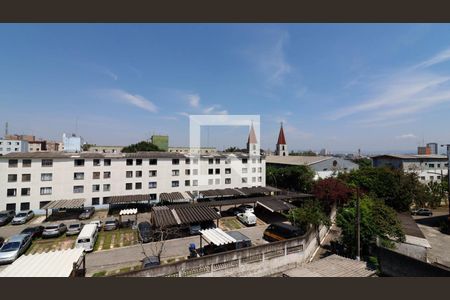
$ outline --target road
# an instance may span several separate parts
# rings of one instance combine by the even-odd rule
[[[134,245],[134,246],[118,248],[109,250],[93,252],[86,255],[86,265],[88,274],[92,274],[99,271],[118,268],[135,264],[139,264],[140,262],[145,256],[141,245]],[[190,243],[195,243],[197,247],[199,246],[200,236],[194,236],[178,239],[169,240],[164,243],[164,248],[161,257],[163,259],[182,257],[187,257],[189,254],[188,247]],[[266,242],[262,240],[262,235],[267,225],[263,225],[261,226],[249,227],[240,229],[239,231],[250,238],[254,244],[258,245]],[[147,255],[151,255],[157,251],[156,243],[148,243],[143,246]]]

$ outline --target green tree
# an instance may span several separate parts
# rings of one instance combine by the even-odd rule
[[[358,164],[359,168],[365,168],[372,167],[372,160],[368,158],[358,158],[353,160],[354,163]]]
[[[267,184],[275,187],[298,192],[308,193],[311,191],[313,183],[314,173],[309,167],[305,166],[298,166],[278,167],[268,166],[266,169],[266,180]]]
[[[96,146],[96,144],[92,144],[86,143],[82,145],[82,151],[88,151],[90,147],[95,146]]]
[[[394,209],[384,204],[382,200],[372,198],[368,196],[364,196],[360,202],[360,229],[361,255],[365,256],[369,254],[370,246],[376,243],[377,236],[385,247],[393,247],[392,239],[401,242],[405,239],[401,224]],[[336,217],[336,224],[342,231],[340,243],[341,242],[349,255],[356,256],[356,200],[353,200],[347,205],[339,210]]]
[[[319,245],[320,243],[319,229],[321,225],[330,226],[331,224],[330,218],[328,216],[323,210],[322,206],[320,204],[317,200],[308,200],[300,207],[290,210],[287,216],[289,221],[295,226],[300,227],[304,233],[311,227],[316,230],[316,237]]]
[[[123,148],[122,151],[124,153],[147,152],[145,151],[161,151],[158,147],[150,142],[146,141],[142,141],[136,144],[132,144],[128,146]]]
[[[311,150],[306,151],[298,152],[291,151],[289,154],[291,156],[317,156],[317,154]]]

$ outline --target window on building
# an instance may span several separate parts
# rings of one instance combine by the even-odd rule
[[[92,203],[91,201],[92,205],[99,205],[100,203],[100,198],[99,197],[96,197],[92,198]]]
[[[108,203],[109,203],[109,202],[111,198],[112,197],[106,196],[108,197],[103,197],[103,204]]]
[[[256,168],[252,168],[252,173],[256,173]]]
[[[242,173],[247,173],[248,169],[246,168],[242,168]]]
[[[46,205],[51,202],[49,201],[40,201],[39,204],[39,208],[41,209]]]
[[[178,165],[179,163],[179,159],[172,159],[172,165]]]
[[[196,164],[194,165],[198,164],[198,159],[196,158],[193,159],[193,164]]]
[[[256,163],[256,159],[254,157],[252,160],[253,165],[254,164]]]
[[[242,183],[247,183],[247,178],[246,177],[242,177]]]
[[[111,166],[111,159],[104,159],[104,166]]]
[[[242,162],[243,164],[247,164],[248,159],[244,158],[243,157]]]
[[[101,164],[100,159],[94,159],[93,161],[93,165],[96,166],[100,166]]]
[[[256,182],[256,177],[252,177],[252,181],[253,183]]]
[[[214,162],[214,158],[213,160],[212,158],[208,160],[208,164],[213,164]]]
[[[8,182],[17,182],[17,174],[8,174]]]
[[[225,174],[231,174],[231,168],[226,168],[225,170]]]
[[[215,170],[215,174],[220,174],[220,168],[216,168]]]
[[[15,211],[16,209],[16,204],[14,203],[7,203],[6,206],[6,210],[11,210]]]
[[[41,187],[40,190],[40,195],[51,195],[52,193],[52,187]]]
[[[435,166],[435,165],[430,163],[428,166],[430,167],[428,168],[434,168]]]
[[[133,159],[127,159],[126,162],[127,167],[128,166],[132,166],[133,164]]]
[[[22,174],[22,182],[30,182],[31,180],[31,174]]]
[[[106,192],[110,191],[111,187],[111,185],[109,184],[103,184],[103,191]]]
[[[225,164],[230,164],[231,163],[231,159],[227,158],[225,161]]]
[[[433,181],[434,180],[434,176],[430,176],[430,180]]]
[[[258,169],[258,173],[261,173],[262,172],[262,168],[260,166]]]
[[[218,178],[216,179],[215,180],[215,185],[220,185],[220,179]]]
[[[186,187],[190,186],[190,180],[185,180],[185,186],[188,186]]]
[[[15,197],[17,194],[17,189],[7,189],[7,197]]]
[[[150,195],[150,200],[156,200],[157,198],[157,194],[153,193],[151,194]]]
[[[142,159],[136,159],[136,165],[142,165]]]
[[[142,189],[142,183],[138,182],[136,183],[135,184],[135,189]]]
[[[149,162],[150,165],[157,165],[157,159],[150,159]]]
[[[198,186],[198,180],[193,180],[192,185],[194,186]]]
[[[53,163],[53,160],[49,159],[43,159],[41,163],[41,166],[44,167],[52,167]]]
[[[179,170],[172,170],[172,176],[179,176]]]
[[[14,168],[18,167],[18,160],[16,159],[11,159],[10,161],[9,159],[8,165],[10,168]]]
[[[216,158],[215,161],[216,164],[220,164],[220,160],[221,162],[220,158]]]
[[[96,185],[92,185],[92,192],[99,192],[100,190],[100,185],[98,184],[94,184]]]
[[[258,182],[262,182],[262,177],[258,177]]]
[[[41,181],[52,181],[52,173],[41,173]]]
[[[190,164],[190,159],[188,158],[185,159],[185,164]]]
[[[190,169],[186,169],[185,171],[185,175],[190,175]]]
[[[437,179],[440,180],[441,178],[441,176],[437,176]]]
[[[74,161],[74,165],[75,167],[84,166],[84,161],[85,163],[84,159],[75,159]]]
[[[208,169],[208,173],[209,175],[213,175],[214,173],[214,169]]]
[[[84,180],[84,173],[82,172],[78,172],[74,173],[74,180]]]
[[[208,179],[208,185],[213,185],[213,181],[214,183],[213,179]]]
[[[101,172],[93,172],[93,179],[100,179],[100,176]]]
[[[22,211],[26,211],[30,210],[30,202],[22,202],[20,205],[20,210]]]
[[[150,189],[157,188],[157,182],[149,182],[148,186],[149,188]]]
[[[198,169],[193,169],[193,175],[198,175]]]
[[[225,178],[225,184],[231,184],[231,178]]]
[[[179,181],[172,181],[171,183],[172,187],[179,187]]]
[[[139,178],[142,177],[142,171],[136,171],[135,176],[135,177]]]
[[[22,166],[25,167],[31,167],[31,164],[32,160],[30,159],[26,159],[22,160]]]
[[[107,172],[103,172],[103,177],[104,179],[108,179],[111,178],[111,172],[109,171],[105,171]]]
[[[157,171],[155,170],[150,170],[149,173],[149,177],[156,177],[157,175]]]
[[[73,189],[73,193],[84,193],[84,186],[80,185],[81,186],[74,186]]]
[[[126,171],[126,178],[132,178],[133,176],[133,171]]]
[[[420,179],[423,181],[425,181],[425,176],[421,176]]]
[[[126,183],[126,190],[132,190],[133,185],[131,184],[133,183]]]

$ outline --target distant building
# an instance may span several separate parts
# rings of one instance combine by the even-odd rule
[[[52,141],[46,141],[47,145],[47,151],[53,152],[57,152],[62,150],[62,146],[61,143]]]
[[[29,142],[35,141],[35,136],[31,135],[22,135],[12,134],[14,135],[9,135],[5,136],[5,139],[14,140],[21,140]]]
[[[151,143],[157,146],[162,151],[168,151],[169,146],[169,136],[167,135],[152,135],[151,138]]]
[[[281,123],[278,139],[276,146],[276,155],[279,156],[287,156],[289,155],[286,141],[283,128],[283,123]]]
[[[446,156],[440,155],[399,155],[394,154],[392,155],[380,155],[372,157],[374,167],[389,167],[402,170],[405,172],[412,172],[416,173],[422,183],[427,183],[431,181],[435,181],[440,182],[443,176],[447,176],[447,169],[448,165]]]
[[[327,149],[321,149],[319,153],[319,155],[323,156],[327,156],[328,154],[328,153]]]
[[[418,149],[417,154],[420,155],[428,155],[432,154],[431,152],[431,148],[430,148],[427,146],[419,146]]]
[[[24,152],[28,152],[28,143],[27,141],[17,140],[4,139],[0,139],[0,155],[5,155],[11,153]]]
[[[124,147],[122,146],[100,146],[94,145],[96,146],[90,146],[88,150],[88,152],[103,153],[121,153],[121,152]]]
[[[32,152],[47,151],[47,145],[46,141],[29,141],[28,144],[28,152]]]
[[[428,142],[427,147],[430,148],[430,152],[431,152],[430,154],[434,155],[438,154],[438,144],[436,143],[429,143]]]
[[[173,153],[192,154],[203,154],[201,155],[209,154],[213,154],[218,152],[216,148],[212,147],[199,147],[201,148],[193,147],[194,148],[186,147],[169,147],[168,150],[168,152]]]
[[[66,152],[81,152],[83,142],[81,137],[79,137],[74,134],[73,134],[70,136],[66,136],[65,132],[63,135],[63,151]]]

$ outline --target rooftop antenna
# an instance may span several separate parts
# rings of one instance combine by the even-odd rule
[[[5,125],[5,140],[8,135],[8,122],[6,122]]]

